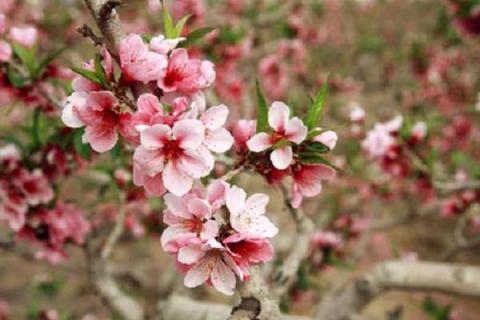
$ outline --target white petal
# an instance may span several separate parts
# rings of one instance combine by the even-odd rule
[[[244,210],[246,201],[246,194],[244,190],[235,186],[234,186],[228,190],[226,200],[226,204],[231,216],[238,216]]]
[[[288,139],[288,140],[298,144],[305,140],[306,137],[308,132],[308,128],[303,124],[303,121],[296,117],[295,117],[290,120],[289,120],[286,132],[285,132]]]
[[[211,281],[214,287],[220,292],[226,295],[233,295],[236,283],[235,275],[231,269],[222,261],[219,259],[214,268],[211,275]]]
[[[174,195],[181,196],[187,193],[192,188],[193,182],[193,178],[187,175],[183,170],[179,168],[179,166],[172,163],[168,163],[165,168],[163,172],[163,179],[165,187],[168,191],[174,194]]]
[[[180,249],[177,257],[179,262],[183,264],[193,264],[197,262],[198,260],[204,256],[205,252],[201,250],[201,244],[191,244],[193,245],[186,246]]]
[[[205,137],[204,144],[212,151],[218,153],[223,153],[229,150],[233,144],[234,140],[232,136],[229,131],[222,127],[212,131],[207,131]]]
[[[259,193],[257,193],[251,196],[246,200],[245,211],[253,215],[263,215],[265,212],[266,205],[267,205],[269,201],[269,197],[267,195]]]
[[[272,146],[272,142],[270,136],[266,133],[262,132],[255,135],[247,141],[247,145],[249,150],[253,152],[261,152],[267,149]]]
[[[205,127],[211,130],[214,130],[223,126],[225,123],[227,119],[229,111],[228,112],[228,107],[224,105],[219,105],[210,108],[203,113],[201,117],[201,120]]]
[[[283,131],[287,129],[288,121],[290,114],[289,107],[285,103],[276,101],[272,105],[269,109],[268,116],[268,121],[271,128],[278,132]]]
[[[274,167],[280,170],[286,169],[291,163],[293,158],[293,154],[291,146],[287,146],[282,148],[274,150],[271,154],[270,158]]]

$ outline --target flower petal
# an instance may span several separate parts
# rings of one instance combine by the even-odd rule
[[[194,288],[199,286],[206,282],[210,274],[210,272],[208,266],[208,259],[203,259],[192,267],[187,273],[184,279],[184,285],[189,288]]]
[[[251,196],[246,200],[245,211],[253,215],[262,215],[265,213],[266,205],[267,205],[269,201],[269,197],[265,194],[260,193],[256,193]]]
[[[334,149],[336,145],[338,138],[337,134],[333,131],[326,131],[322,133],[314,138],[314,141],[320,142],[327,146],[330,150]]]
[[[180,217],[184,219],[191,219],[192,215],[188,209],[186,204],[183,198],[169,193],[164,196],[164,200],[165,204],[170,212],[174,215],[178,217]]]
[[[200,259],[205,255],[205,253],[201,248],[202,244],[191,244],[193,245],[186,246],[180,249],[178,253],[178,257],[177,257],[179,262],[187,265],[196,263]]]
[[[156,124],[141,131],[140,137],[141,145],[147,150],[152,150],[161,149],[171,138],[171,131],[169,127],[165,125],[160,124]]]
[[[226,204],[231,216],[237,216],[243,212],[245,207],[246,201],[246,194],[244,190],[236,186],[231,186],[233,187],[229,189],[227,193],[226,200]]]
[[[193,182],[193,178],[189,176],[180,168],[178,164],[176,164],[169,162],[166,166],[163,172],[163,178],[164,184],[167,190],[175,195],[180,196],[185,194],[192,188]]]
[[[175,123],[172,130],[173,137],[177,140],[181,148],[186,149],[195,149],[200,146],[204,139],[205,129],[201,121],[197,120],[188,119],[186,120],[181,120]]]
[[[189,201],[187,205],[188,211],[192,214],[197,218],[202,220],[211,218],[212,212],[211,208],[208,202],[205,200],[197,198],[194,198]]]
[[[136,148],[133,158],[136,165],[137,164],[141,170],[145,172],[148,175],[152,177],[161,172],[164,168],[164,157],[158,151],[154,151],[148,150],[141,146]]]
[[[268,116],[268,121],[271,128],[278,132],[284,131],[287,129],[288,121],[290,114],[289,108],[284,102],[275,101],[269,109]]]
[[[203,113],[201,117],[201,120],[204,125],[207,129],[214,130],[223,126],[225,123],[227,119],[229,111],[228,112],[228,107],[224,105],[219,105],[210,108]]]
[[[220,292],[226,295],[233,295],[236,282],[235,274],[233,272],[221,259],[218,259],[212,272],[211,277],[211,281],[213,286]]]
[[[291,146],[287,146],[282,148],[274,150],[271,154],[270,157],[271,160],[273,165],[276,169],[283,170],[287,168],[291,163],[293,158],[293,154]]]
[[[288,121],[288,123],[287,128],[285,133],[288,140],[298,144],[305,140],[306,137],[308,132],[308,128],[304,125],[302,120],[297,117],[295,117]]]
[[[247,141],[247,145],[249,150],[253,152],[261,152],[267,149],[272,146],[272,141],[270,137],[267,133],[262,132],[255,135]]]
[[[223,153],[230,149],[233,144],[234,140],[232,136],[229,131],[222,127],[212,131],[208,130],[205,137],[204,144],[212,151],[218,153]]]

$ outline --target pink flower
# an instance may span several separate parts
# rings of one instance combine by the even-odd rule
[[[147,45],[143,41],[140,35],[136,34],[131,34],[121,41],[119,51],[121,66],[123,74],[129,79],[146,83],[152,81],[159,79],[167,65],[167,61],[164,55],[149,50]]]
[[[53,188],[52,190],[49,182],[43,173],[40,169],[36,169],[32,172],[22,169],[14,179],[14,183],[19,190],[23,193],[29,205],[34,206],[41,204],[46,204],[52,200],[54,196]]]
[[[174,124],[173,128],[161,124],[157,124],[143,130],[140,135],[141,144],[135,151],[134,160],[139,169],[148,176],[153,177],[162,172],[163,182],[168,191],[178,196],[182,196],[190,190],[194,179],[198,179],[207,175],[213,169],[214,159],[208,150],[202,146],[205,132],[205,128],[201,122],[197,120],[180,120]]]
[[[267,195],[258,193],[251,196],[247,199],[245,191],[242,189],[234,186],[227,192],[226,203],[227,207],[230,213],[230,222],[234,230],[238,232],[252,237],[265,238],[270,238],[274,236],[278,233],[278,230],[265,215],[265,209],[269,199]]]
[[[11,40],[16,42],[28,48],[33,47],[37,41],[38,36],[38,32],[36,28],[34,27],[28,26],[26,27],[12,27],[9,32],[9,37]]]
[[[172,51],[168,64],[168,67],[162,71],[158,81],[158,87],[168,93],[178,91],[180,94],[191,95],[206,87],[210,86],[215,81],[215,73],[213,64],[208,61],[202,61],[195,59],[190,59],[186,49],[176,49]]]
[[[266,132],[259,133],[252,137],[247,143],[249,150],[255,152],[261,152],[267,150],[275,144],[281,142],[286,143],[273,151],[270,155],[270,159],[274,167],[280,170],[286,169],[291,163],[293,159],[293,152],[289,142],[299,144],[305,140],[308,131],[307,127],[303,124],[302,120],[297,117],[290,119],[290,111],[288,106],[282,102],[274,102],[269,110],[268,117],[269,126],[275,131],[271,134],[265,133]]]
[[[355,123],[360,123],[364,121],[365,117],[365,112],[363,108],[358,103],[354,102],[353,101],[350,108],[351,108],[349,116],[351,121]]]
[[[70,96],[62,114],[62,119],[65,124],[70,127],[75,128],[86,126],[85,132],[82,138],[84,143],[88,142],[95,151],[102,153],[111,150],[116,144],[118,139],[117,128],[121,130],[125,119],[121,114],[117,112],[119,105],[115,96],[110,91],[97,91],[89,93],[79,93],[75,92]]]
[[[132,117],[133,126],[135,127],[136,131],[140,132],[152,125],[157,124],[163,124],[171,126],[182,117],[184,113],[188,108],[188,101],[186,98],[182,97],[174,99],[172,103],[170,112],[165,111],[157,97],[151,94],[143,94],[138,98],[137,105],[138,109]]]
[[[5,41],[1,40],[0,41],[0,62],[6,62],[10,60],[12,56],[12,49],[9,43]]]
[[[376,124],[373,129],[368,132],[366,138],[362,142],[362,148],[366,151],[369,156],[374,158],[383,157],[392,147],[396,145],[396,141],[392,134],[391,127],[387,126],[383,124]]]
[[[208,109],[201,115],[200,119],[205,127],[205,134],[204,145],[209,149],[214,152],[219,153],[223,153],[230,149],[233,143],[233,138],[231,134],[224,127],[229,112],[227,106],[223,105],[218,105]]]
[[[211,219],[213,215],[213,209],[210,203],[206,200],[199,197],[192,192],[180,197],[168,193],[164,198],[167,208],[164,212],[164,221],[169,227],[163,233],[161,239],[162,246],[165,251],[176,253],[179,249],[179,244],[186,239],[194,239],[198,238],[202,241],[205,242],[216,237],[219,231],[219,226],[217,222]]]
[[[192,265],[185,276],[184,283],[186,287],[191,288],[197,287],[206,282],[210,283],[220,292],[227,295],[233,295],[236,283],[235,270],[239,276],[243,274],[235,263],[230,255],[226,252],[224,247],[216,240],[212,239],[206,244],[202,245],[200,244],[192,245],[182,248],[179,253],[179,262],[188,265]]]
[[[236,233],[223,240],[223,242],[228,252],[242,272],[239,277],[241,280],[248,279],[249,275],[248,268],[250,265],[262,263],[270,261],[273,256],[273,247],[267,239],[261,238],[249,237],[245,234]]]
[[[24,225],[26,221],[26,215],[28,207],[26,200],[18,191],[5,180],[0,180],[0,222],[7,223],[10,228],[14,231],[20,230]]]
[[[61,248],[68,239],[79,245],[84,244],[86,235],[90,232],[90,224],[84,217],[84,213],[80,210],[72,205],[61,203],[59,203],[54,209],[48,210],[42,220],[48,226],[49,232],[49,242]]]
[[[307,197],[313,197],[317,195],[321,192],[322,188],[322,180],[328,180],[333,178],[336,174],[334,169],[325,165],[299,165],[292,169],[293,177],[293,193],[292,206],[296,208],[300,207],[304,196]]]

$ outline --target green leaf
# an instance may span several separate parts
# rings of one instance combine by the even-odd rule
[[[304,146],[305,150],[308,151],[316,153],[321,153],[319,154],[327,153],[330,151],[331,151],[329,147],[322,143],[317,141],[314,141]]]
[[[22,88],[28,80],[28,79],[16,71],[11,67],[9,66],[7,69],[7,76],[9,81],[14,87],[18,88]]]
[[[341,170],[328,160],[319,155],[315,153],[309,152],[302,152],[300,153],[301,163],[314,165],[315,164],[323,164],[328,166],[338,171],[340,171]]]
[[[180,37],[181,34],[185,25],[191,16],[192,15],[187,15],[183,17],[179,20],[179,22],[175,25],[174,32],[174,37],[172,38],[176,38]]]
[[[305,119],[305,124],[310,130],[314,128],[317,124],[321,118],[322,113],[325,103],[328,91],[328,76],[318,93],[313,103],[310,107],[307,115]]]
[[[34,109],[33,117],[31,131],[31,137],[34,148],[39,148],[42,144],[40,137],[40,118],[42,110],[39,108]]]
[[[167,39],[168,38],[175,38],[175,27],[173,21],[173,20],[165,5],[163,3],[162,10],[163,23],[164,29],[164,33]]]
[[[45,56],[35,68],[35,69],[32,75],[32,78],[37,79],[41,77],[44,71],[52,61],[59,57],[63,52],[66,48],[62,48],[55,50]]]
[[[80,68],[73,67],[71,70],[87,79],[91,81],[102,85],[102,83],[100,79],[98,79],[96,72]]]
[[[81,129],[76,129],[74,132],[73,140],[75,151],[83,158],[87,160],[91,160],[91,151],[89,145],[83,143],[82,141],[82,137],[84,133],[84,128],[79,128]]]
[[[203,28],[197,29],[189,33],[185,40],[181,44],[182,47],[186,47],[190,46],[196,42],[197,41],[201,39],[206,35],[216,29],[212,27],[205,27],[207,28]]]
[[[256,129],[257,133],[266,131],[268,126],[268,108],[266,100],[263,94],[259,83],[257,79],[256,81],[256,85],[257,107],[257,127]]]
[[[28,49],[16,43],[11,44],[16,55],[27,69],[30,75],[34,75],[36,67],[35,60],[36,58],[35,53],[35,49]]]
[[[110,86],[108,78],[101,62],[102,57],[101,56],[100,54],[96,54],[95,59],[95,72],[96,76],[104,88],[105,87],[106,89],[110,89]]]

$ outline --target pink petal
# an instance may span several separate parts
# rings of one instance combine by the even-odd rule
[[[260,193],[256,193],[251,196],[246,200],[245,211],[248,212],[253,215],[262,215],[265,213],[266,207],[269,201],[269,197],[265,194]]]
[[[290,114],[289,107],[285,103],[277,101],[273,103],[269,110],[268,117],[268,121],[271,128],[278,132],[282,132],[287,129],[288,121]]]
[[[78,128],[84,126],[84,124],[77,116],[73,109],[76,106],[81,106],[85,104],[86,100],[86,94],[84,93],[75,92],[67,98],[67,102],[62,112],[61,120],[69,127],[74,128]]]
[[[217,222],[213,220],[209,220],[203,224],[203,226],[202,230],[200,234],[200,238],[204,241],[206,240],[213,239],[218,235],[219,231],[219,226]]]
[[[201,244],[194,244],[187,246],[180,249],[178,253],[178,257],[177,258],[180,263],[187,264],[193,264],[195,263],[205,255],[205,252],[201,250]]]
[[[231,134],[225,128],[221,127],[213,131],[207,131],[205,137],[204,143],[208,148],[214,152],[219,153],[223,153],[229,150],[233,144],[234,140]]]
[[[157,96],[156,96],[152,94],[142,94],[138,99],[137,103],[138,111],[150,113],[149,114],[163,113],[163,109]]]
[[[270,157],[271,160],[273,165],[276,169],[283,170],[287,168],[291,163],[293,158],[293,154],[292,149],[290,146],[286,146],[279,149],[274,150],[271,154]]]
[[[212,210],[215,210],[225,204],[226,196],[227,193],[230,187],[229,184],[224,181],[220,179],[216,180],[210,184],[207,188],[207,199],[211,205],[212,206]]]
[[[338,138],[337,134],[333,131],[326,131],[317,136],[312,140],[323,143],[325,145],[331,150],[335,148]]]
[[[202,123],[198,120],[189,120],[181,120],[176,122],[172,130],[173,137],[178,141],[181,148],[186,149],[195,149],[201,145],[204,139],[205,129]]]
[[[194,288],[199,286],[206,282],[210,275],[210,271],[208,263],[208,259],[203,259],[192,267],[187,273],[184,279],[184,285],[189,288]]]
[[[94,151],[101,153],[106,152],[112,149],[116,144],[118,140],[118,135],[114,127],[94,126],[95,127],[88,126],[85,131],[84,135],[82,138],[83,141],[87,141],[91,146]]]
[[[182,197],[176,196],[172,194],[167,194],[164,196],[164,200],[165,204],[170,212],[174,215],[178,217],[180,217],[184,219],[190,219],[193,217],[189,210],[188,209],[184,199]]]
[[[164,184],[167,190],[175,195],[180,196],[185,194],[192,188],[193,182],[193,178],[189,176],[176,164],[169,162],[166,166],[163,172],[163,178]]]
[[[169,127],[165,125],[160,124],[156,124],[143,130],[140,135],[141,146],[147,150],[154,150],[161,149],[171,138],[171,131]]]
[[[220,259],[218,259],[216,264],[212,272],[211,276],[211,280],[212,284],[218,291],[227,295],[233,295],[236,283],[235,275],[231,269]]]
[[[228,112],[228,107],[224,105],[219,105],[210,108],[203,113],[201,117],[201,120],[204,125],[207,129],[214,130],[223,126],[224,126],[225,123],[227,119],[229,111]]]
[[[246,202],[246,194],[244,190],[236,186],[232,186],[228,192],[227,191],[226,204],[228,209],[232,217],[233,216],[238,216],[244,210]]]
[[[197,198],[193,198],[188,202],[187,206],[190,213],[191,213],[197,218],[201,220],[211,218],[212,214],[211,208],[208,202],[205,200]]]
[[[138,146],[135,151],[133,158],[135,163],[149,176],[154,176],[159,173],[164,169],[164,157],[158,151],[154,151],[148,150],[141,146]]]
[[[285,133],[288,140],[298,144],[305,140],[306,137],[308,132],[308,128],[303,124],[303,121],[296,117],[295,117],[288,121],[288,125]]]
[[[255,135],[247,141],[247,145],[249,150],[253,152],[261,152],[267,149],[272,146],[272,142],[270,136],[266,133],[262,132]]]
[[[188,150],[190,151],[185,151],[180,160],[180,168],[189,175],[194,178],[198,179],[207,175],[212,171],[212,165],[210,159],[207,159],[201,154],[197,151],[192,151]]]

